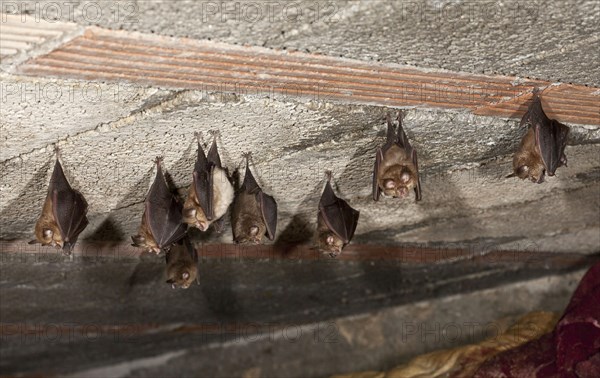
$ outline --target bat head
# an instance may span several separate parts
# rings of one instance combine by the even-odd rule
[[[541,183],[544,181],[545,173],[545,168],[543,164],[536,159],[531,158],[529,159],[525,159],[516,159],[513,165],[514,171],[514,175],[518,177],[523,180],[528,179],[535,183]]]
[[[396,165],[398,166],[391,167],[380,181],[380,187],[386,196],[397,198],[403,198],[407,197],[411,190],[415,188],[417,181],[416,175],[412,170],[405,166]]]
[[[161,250],[159,246],[156,244],[152,238],[148,238],[141,234],[137,234],[139,235],[131,236],[133,242],[132,246],[138,247],[144,249],[146,252],[160,254]]]
[[[201,231],[207,231],[208,227],[209,227],[210,223],[206,217],[200,206],[193,205],[195,206],[184,208],[183,213],[183,222],[187,224],[192,227],[198,228]]]
[[[192,264],[175,264],[167,269],[167,278],[166,283],[170,284],[173,289],[179,288],[186,289],[190,286],[197,277],[197,267]]]
[[[337,257],[341,253],[344,246],[344,242],[338,236],[331,232],[326,232],[328,233],[323,233],[319,235],[318,242],[318,248],[322,253],[327,254],[331,257]]]
[[[55,233],[52,229],[53,228],[39,227],[41,228],[36,228],[36,238],[41,244],[46,246],[49,245],[55,245],[54,237]]]
[[[258,244],[262,243],[262,239],[266,232],[266,227],[262,221],[259,221],[250,217],[241,222],[241,226],[239,232],[237,232],[235,243],[245,243]]]

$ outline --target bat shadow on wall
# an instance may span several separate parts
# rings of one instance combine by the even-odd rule
[[[236,272],[236,266],[240,265],[233,259],[229,259],[222,260],[217,259],[204,262],[201,259],[198,268],[198,272],[200,279],[202,292],[209,308],[213,313],[216,319],[231,321],[240,318],[243,313],[243,308],[234,289],[235,280],[240,274]]]
[[[284,256],[288,255],[295,248],[302,245],[308,244],[313,240],[316,229],[313,225],[316,221],[318,210],[318,203],[324,184],[322,179],[309,192],[300,203],[299,207],[300,211],[295,213],[285,228],[279,234],[274,244],[275,250],[279,252]]]
[[[35,224],[41,212],[47,194],[49,182],[49,178],[51,174],[50,169],[56,159],[51,158],[38,169],[24,187],[24,190],[11,202],[6,206],[0,214],[2,224],[0,234],[0,239],[5,239],[7,240],[19,238],[23,232],[18,230],[27,230],[26,238],[34,239],[34,234]],[[1,177],[6,177],[5,168],[0,171]],[[24,210],[32,208],[33,201],[33,212],[24,212]],[[6,224],[7,220],[11,220],[11,224]],[[23,161],[20,165],[23,171]]]

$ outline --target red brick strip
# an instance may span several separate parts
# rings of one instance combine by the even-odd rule
[[[127,82],[158,87],[244,94],[269,94],[273,96],[296,96],[318,100],[331,100],[357,104],[367,104],[395,107],[421,107],[447,109],[466,109],[478,115],[518,118],[522,115],[534,87],[545,88],[542,94],[545,108],[549,116],[569,123],[600,125],[600,88],[564,84],[554,85],[546,81],[421,69],[393,64],[386,64],[304,53],[177,38],[95,28],[89,28],[84,35],[76,38],[49,53],[27,61],[18,68],[19,73],[40,76],[52,76],[96,81]]]

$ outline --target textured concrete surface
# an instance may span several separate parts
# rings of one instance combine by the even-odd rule
[[[75,1],[65,4],[49,1],[20,1],[22,11],[86,25],[159,34],[269,47],[279,49],[295,49],[328,55],[398,63],[476,73],[494,73],[585,84],[600,85],[600,66],[596,63],[600,44],[600,4],[595,0],[541,1],[505,1],[489,2],[430,0],[407,1],[385,0],[353,1],[331,0],[282,2],[274,1],[164,1]],[[52,3],[63,7],[59,12],[51,6],[44,3]],[[35,3],[42,4],[37,11]]]
[[[314,261],[284,260],[277,262],[262,260],[202,259],[199,266],[201,285],[185,290],[173,290],[164,281],[164,260],[147,255],[140,259],[109,259],[85,258],[72,261],[56,255],[27,255],[3,253],[0,268],[3,297],[0,308],[2,338],[0,368],[4,374],[26,373],[30,374],[88,376],[181,376],[200,372],[209,376],[243,376],[256,369],[260,377],[307,377],[393,366],[421,352],[473,342],[498,333],[515,317],[532,310],[562,311],[584,270],[594,259],[569,254],[480,262],[476,260],[427,265],[376,260],[345,262],[328,259]]]
[[[87,26],[309,52],[324,55],[461,72],[501,74],[586,85],[600,93],[598,56],[599,6],[596,1],[535,2],[391,1],[299,1],[292,7],[276,2],[149,1],[67,2],[40,1],[0,2],[2,13],[18,13],[20,17],[72,23],[67,32],[54,33],[0,59],[0,240],[19,240],[0,247],[0,374],[37,373],[79,376],[176,376],[203,373],[216,376],[317,376],[361,370],[383,370],[422,352],[476,341],[509,323],[512,318],[530,310],[562,311],[582,274],[600,249],[600,127],[568,123],[572,130],[566,152],[570,163],[541,186],[504,177],[511,172],[511,157],[523,133],[514,117],[473,115],[467,111],[404,107],[406,132],[419,152],[424,201],[384,199],[376,204],[369,198],[375,148],[384,141],[384,113],[394,109],[278,95],[217,93],[120,82],[84,81],[20,75],[18,67],[83,34]],[[117,250],[139,226],[144,197],[154,175],[152,159],[161,154],[172,184],[180,190],[189,186],[196,150],[193,133],[200,130],[208,143],[208,130],[220,130],[219,146],[224,164],[233,172],[242,162],[242,152],[253,151],[256,179],[279,203],[280,219],[274,251],[290,243],[311,244],[325,169],[332,169],[339,194],[362,212],[350,260],[264,258],[248,259],[201,259],[200,286],[177,292],[164,283],[162,257],[65,258],[50,248],[22,254],[11,248],[30,238],[48,186],[55,142],[62,148],[65,174],[88,199],[90,224],[80,239]],[[515,260],[406,261],[366,259],[359,246],[387,248],[392,255],[399,247],[467,248],[471,256],[486,256],[495,249],[515,250]],[[193,233],[205,246],[232,241],[229,230],[222,235]],[[2,18],[0,43],[6,40],[7,22]],[[64,25],[50,22],[46,30],[63,30]],[[535,259],[523,259],[522,252],[534,253]]]
[[[573,126],[571,144],[567,149],[570,166],[559,170],[558,175],[542,185],[504,178],[511,170],[511,154],[519,142],[521,132],[516,121],[424,110],[409,110],[405,118],[406,129],[419,152],[424,192],[422,203],[385,199],[375,204],[369,196],[374,151],[383,141],[385,108],[335,105],[326,103],[209,94],[194,91],[172,92],[139,90],[127,93],[133,96],[117,103],[105,102],[83,108],[92,120],[79,128],[72,127],[59,138],[66,174],[89,201],[90,223],[82,238],[92,237],[110,222],[115,232],[106,239],[123,239],[135,232],[139,224],[145,195],[154,174],[152,160],[156,155],[165,155],[164,167],[169,173],[175,186],[184,189],[190,184],[196,149],[193,131],[221,130],[220,149],[224,164],[233,171],[242,161],[242,151],[253,151],[256,175],[261,183],[279,202],[279,236],[284,241],[310,241],[325,169],[332,169],[341,194],[362,212],[356,238],[363,243],[410,243],[489,242],[503,247],[518,248],[517,242],[533,242],[545,250],[594,252],[600,243],[598,214],[600,189],[598,183],[600,129],[587,126]],[[35,112],[8,114],[9,125],[21,124],[16,133],[7,133],[4,152],[15,156],[2,162],[2,239],[28,238],[43,200],[53,158],[52,147],[31,148],[44,145],[60,132],[39,133],[40,125]],[[79,102],[50,104],[51,113],[78,112]],[[219,240],[229,242],[231,237],[228,231]],[[27,138],[27,144],[17,142]],[[564,234],[578,235],[575,239]]]

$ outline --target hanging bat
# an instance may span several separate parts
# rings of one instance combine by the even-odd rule
[[[520,126],[528,125],[528,130],[522,140],[519,148],[513,158],[513,167],[514,173],[507,177],[517,176],[522,179],[529,179],[535,183],[542,183],[546,173],[550,176],[554,176],[556,169],[562,165],[567,166],[567,158],[564,152],[570,128],[556,120],[552,120],[548,118],[542,108],[541,100],[537,90],[534,93],[532,102],[527,111],[521,119]]]
[[[176,196],[170,191],[165,180],[161,167],[162,157],[158,157],[154,160],[157,167],[157,173],[144,202],[144,211],[140,228],[137,235],[132,236],[133,246],[139,247],[144,249],[148,252],[153,252],[158,254],[162,251],[168,251],[172,244],[176,242],[185,236],[187,227],[182,221],[182,207]]]
[[[166,283],[171,284],[173,289],[180,288],[187,289],[195,279],[198,283],[198,257],[196,249],[193,246],[188,236],[184,236],[182,243],[175,244],[170,250],[166,252],[166,276],[167,278]]]
[[[35,235],[36,239],[29,242],[31,244],[38,242],[45,246],[53,246],[57,248],[62,248],[63,252],[70,255],[76,243],[79,234],[85,229],[88,224],[88,220],[86,216],[88,206],[86,201],[82,194],[71,187],[64,174],[62,166],[59,160],[60,154],[60,149],[55,147],[56,159],[47,194],[43,207],[42,212],[35,226]]]
[[[244,180],[240,190],[234,201],[232,217],[233,235],[235,243],[244,243],[248,242],[257,244],[261,244],[264,234],[270,240],[274,240],[277,223],[277,204],[273,197],[264,193],[257,183],[252,173],[249,168],[249,163],[250,153],[245,154],[246,162],[246,170]]]
[[[319,203],[317,234],[317,239],[318,248],[321,252],[329,254],[332,258],[340,254],[342,250],[351,240],[358,224],[359,212],[351,207],[346,201],[336,196],[331,186],[331,172],[327,172],[327,181]]]
[[[378,201],[382,191],[387,196],[398,198],[405,198],[408,194],[410,189],[414,189],[416,201],[421,201],[421,189],[418,166],[417,156],[417,152],[410,144],[402,126],[402,120],[401,113],[398,114],[398,132],[395,131],[389,113],[387,115],[387,133],[386,142],[382,147],[377,150],[373,174],[373,200]]]
[[[184,206],[184,222],[190,226],[197,228],[205,232],[213,222],[215,228],[219,233],[222,229],[223,218],[233,200],[234,194],[234,190],[227,173],[222,167],[220,157],[217,149],[216,138],[217,133],[214,133],[214,138],[207,157],[204,152],[200,142],[200,133],[195,133],[198,143],[198,154],[193,173],[193,182],[188,191],[186,200]]]

